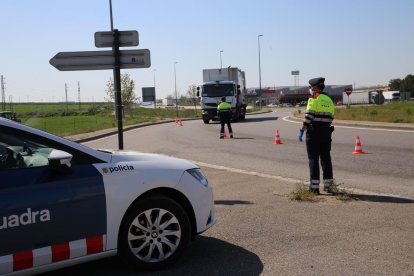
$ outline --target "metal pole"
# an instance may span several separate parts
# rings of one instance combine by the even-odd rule
[[[179,62],[174,62],[174,72],[175,86],[175,90],[176,106],[176,116],[178,119],[178,97],[177,93],[176,80],[176,64]]]
[[[259,65],[259,93],[260,109],[262,109],[262,95],[261,78],[261,67],[260,50],[260,37],[264,35],[258,35],[258,49]]]
[[[79,111],[81,111],[81,104],[80,89],[80,84],[78,80],[78,99],[79,107]]]
[[[66,114],[68,111],[68,100],[67,89],[67,85],[65,82],[65,96],[66,110]]]
[[[113,31],[113,23],[112,8],[112,2],[113,1],[109,0],[110,10],[110,19],[111,31]]]
[[[113,32],[114,40],[114,44],[112,48],[113,54],[115,58],[114,71],[113,69],[114,83],[115,96],[116,116],[118,128],[118,142],[119,146],[118,146],[120,150],[124,149],[123,142],[123,133],[122,110],[121,86],[120,61],[119,38],[119,32],[116,28]]]
[[[220,69],[222,69],[222,52],[225,52],[222,50],[220,50]]]
[[[152,70],[154,71],[154,108],[156,108],[156,88],[155,75],[156,69]]]

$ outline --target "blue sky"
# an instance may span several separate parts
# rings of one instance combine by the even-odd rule
[[[264,0],[253,1],[241,0],[212,0],[208,1],[184,0],[167,1],[112,0],[114,27],[120,30],[137,30],[139,34],[139,49],[150,49],[152,67],[145,69],[126,70],[136,82],[136,94],[141,97],[141,87],[154,86],[154,72],[158,99],[174,93],[174,61],[176,65],[178,94],[186,94],[189,85],[202,83],[202,68],[219,68],[221,49],[223,67],[236,66],[246,71],[247,87],[259,87],[258,35],[263,34],[260,40],[262,87],[290,85],[295,84],[291,70],[300,70],[299,83],[304,86],[311,77],[325,76],[327,84],[356,84],[357,87],[388,83],[392,78],[403,78],[408,74],[414,74],[414,0],[350,0],[344,1],[322,0],[298,0],[294,1]],[[82,101],[104,101],[106,83],[112,76],[112,70],[60,72],[48,63],[57,52],[106,50],[94,47],[94,32],[110,30],[109,9],[109,0],[1,0],[1,12],[0,74],[6,79],[6,99],[12,96],[14,102],[35,101],[63,101],[65,94],[65,82],[68,86],[69,100],[77,100],[77,82],[80,81]],[[125,50],[134,48],[125,46]]]

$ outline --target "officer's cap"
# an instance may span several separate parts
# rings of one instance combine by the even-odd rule
[[[311,86],[318,86],[322,84],[324,84],[325,80],[325,78],[321,77],[317,77],[319,78],[314,78],[309,80],[310,87]]]

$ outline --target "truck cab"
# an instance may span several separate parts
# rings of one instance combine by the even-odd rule
[[[229,68],[224,70],[218,69],[207,69],[203,70],[203,78],[204,82],[202,86],[197,88],[197,96],[201,98],[200,102],[202,110],[202,118],[204,123],[208,124],[210,120],[215,121],[219,120],[217,112],[217,107],[221,101],[221,97],[226,96],[226,101],[232,106],[232,119],[236,121],[245,119],[246,108],[244,72],[236,68]]]

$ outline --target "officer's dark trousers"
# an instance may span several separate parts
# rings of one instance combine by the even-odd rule
[[[230,134],[231,136],[232,134],[231,119],[231,113],[229,112],[222,112],[219,114],[221,126],[220,135],[220,137],[224,137],[224,133],[225,125],[226,123]]]
[[[308,158],[309,162],[310,174],[310,182],[311,188],[319,188],[320,177],[319,164],[319,158],[321,163],[323,173],[324,185],[325,187],[329,187],[333,181],[333,172],[330,152],[331,148],[332,135],[333,127],[325,126],[320,127],[308,127],[306,134],[306,142]]]

